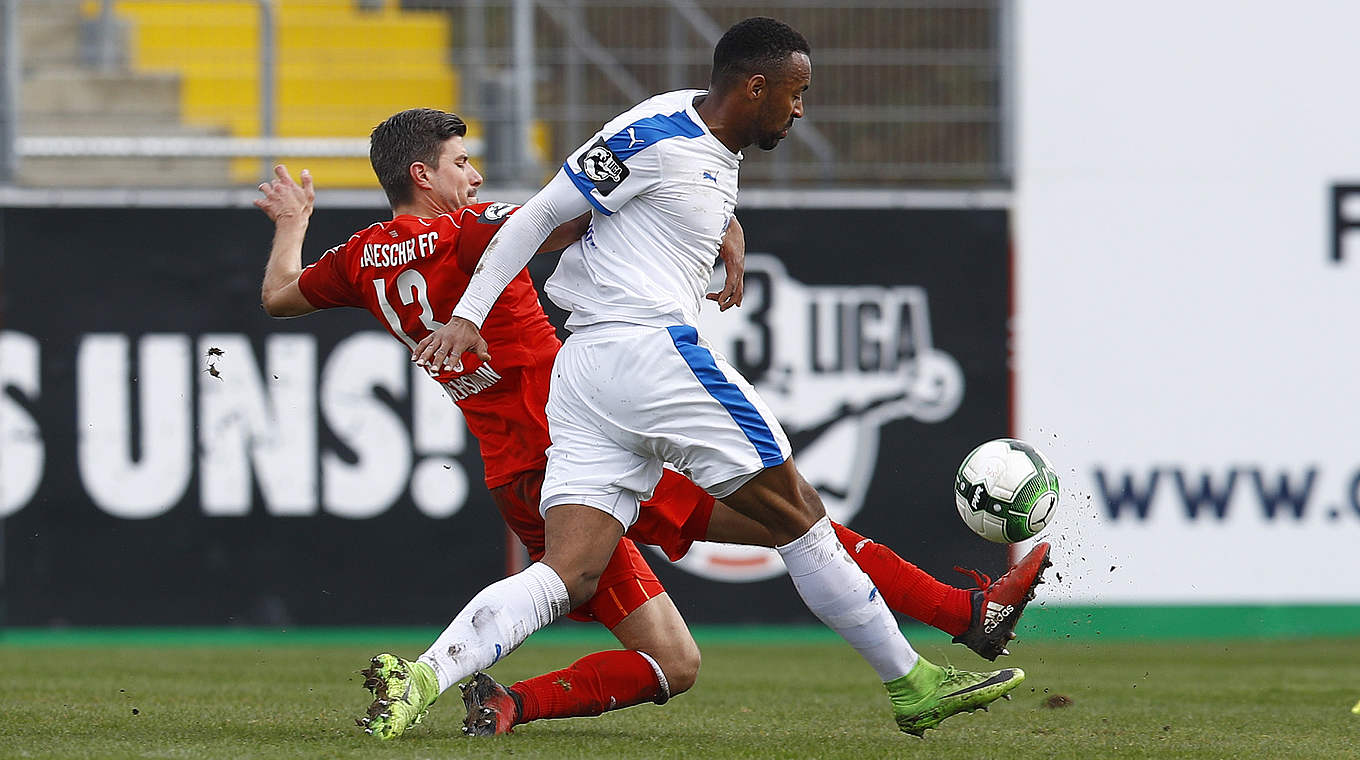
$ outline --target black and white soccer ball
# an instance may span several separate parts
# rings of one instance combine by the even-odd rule
[[[1013,543],[1029,539],[1043,530],[1052,517],[1059,498],[1059,481],[1051,462],[1033,446],[1021,440],[1004,438],[986,442],[969,453],[959,468],[954,489],[957,509],[964,522],[977,534],[993,542]]]

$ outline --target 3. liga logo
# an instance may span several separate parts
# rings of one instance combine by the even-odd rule
[[[790,277],[778,257],[751,253],[746,260],[745,294],[742,308],[721,314],[715,309],[704,309],[699,332],[752,382],[786,429],[802,474],[819,492],[832,519],[846,524],[861,508],[877,462],[880,426],[890,421],[907,417],[930,423],[945,421],[958,409],[964,394],[964,376],[956,359],[933,347],[926,292],[922,287],[858,285],[834,286],[804,284]],[[677,566],[702,577],[733,582],[760,581],[784,573],[784,566],[775,550],[697,542]],[[720,289],[723,279],[718,269],[712,290]]]
[[[577,164],[585,178],[594,184],[596,190],[603,196],[607,196],[629,176],[628,168],[603,139],[598,139],[593,145],[580,155]]]

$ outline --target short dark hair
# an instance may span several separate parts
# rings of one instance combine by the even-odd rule
[[[415,108],[396,113],[374,128],[370,136],[370,163],[392,207],[411,201],[414,188],[408,168],[415,162],[421,162],[436,168],[444,144],[450,137],[466,135],[467,127],[461,118],[454,114],[430,108]]]
[[[764,73],[768,78],[783,73],[775,69],[782,67],[791,53],[800,52],[810,56],[811,52],[809,44],[802,34],[783,22],[767,17],[752,17],[739,22],[728,29],[715,46],[711,82],[715,89],[724,87],[753,74]]]

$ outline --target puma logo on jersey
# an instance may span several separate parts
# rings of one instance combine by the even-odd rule
[[[716,185],[718,181],[717,172],[710,173],[709,171],[704,171],[702,174],[702,179],[712,180]]]
[[[626,149],[631,149],[635,144],[644,142],[644,140],[635,136],[635,127],[629,127],[627,131],[630,141]]]
[[[1002,605],[996,602],[988,601],[984,616],[983,627],[984,633],[990,633],[1006,620],[1015,611],[1012,605]]]

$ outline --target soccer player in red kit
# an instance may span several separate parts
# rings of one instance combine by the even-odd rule
[[[300,255],[314,196],[311,177],[305,169],[298,186],[281,165],[256,204],[275,222],[276,232],[262,288],[262,302],[270,315],[283,318],[346,305],[366,309],[411,350],[450,314],[500,223],[518,208],[514,204],[475,202],[482,179],[471,164],[462,139],[467,129],[458,116],[430,109],[412,109],[395,115],[373,130],[370,159],[393,208],[393,220],[371,224],[303,270]],[[766,529],[722,504],[678,473],[667,471],[638,519],[617,546],[599,580],[597,594],[570,614],[574,619],[604,623],[627,649],[589,654],[567,668],[503,687],[481,673],[463,687],[468,733],[493,735],[538,718],[589,716],[647,701],[660,703],[694,685],[700,653],[677,609],[631,539],[659,546],[672,560],[683,556],[695,539],[772,545]],[[427,368],[463,411],[469,430],[479,440],[487,485],[502,515],[536,562],[544,553],[544,523],[538,507],[549,441],[545,407],[553,362],[560,345],[526,269],[514,279],[490,313],[481,333],[495,352],[493,364],[483,364],[471,353],[454,369]],[[975,573],[979,588],[962,590],[941,583],[881,545],[836,524],[837,537],[876,584],[891,608],[949,633],[988,660],[1003,653],[1018,618],[1048,562],[1048,545],[1042,544],[995,583]],[[382,738],[398,735],[423,716],[428,706],[447,686],[425,660],[409,661],[385,653],[374,658],[365,680],[375,699],[361,725]],[[744,243],[735,223],[722,252],[728,275],[723,293],[710,295],[724,309],[740,304]],[[563,225],[540,248],[555,251],[580,237],[588,228],[588,215]]]

